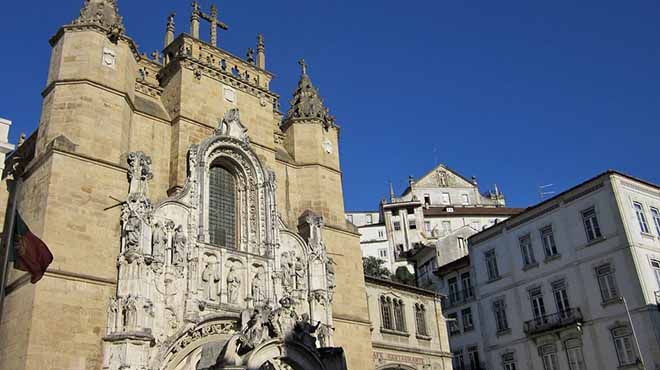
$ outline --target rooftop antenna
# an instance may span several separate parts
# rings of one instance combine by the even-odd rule
[[[549,196],[555,194],[556,192],[551,189],[554,185],[555,184],[545,184],[547,185],[543,185],[539,186],[539,196],[541,200],[545,200],[547,196]]]

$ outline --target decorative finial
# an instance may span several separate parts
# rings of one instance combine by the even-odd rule
[[[254,64],[255,61],[254,56],[254,49],[252,48],[248,48],[246,54],[246,61],[251,64]]]
[[[307,65],[304,59],[305,58],[301,59],[300,59],[298,63],[301,67],[302,76],[303,75],[307,75]]]
[[[164,46],[165,48],[171,44],[174,40],[175,28],[175,13],[171,13],[168,17],[166,29],[166,33],[165,37]]]
[[[257,51],[256,64],[259,68],[264,69],[266,68],[265,49],[265,47],[264,38],[262,34],[258,34],[257,37]]]

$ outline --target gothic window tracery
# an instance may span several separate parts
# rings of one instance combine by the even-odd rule
[[[236,248],[236,244],[237,224],[236,220],[237,210],[237,202],[236,179],[234,175],[224,167],[220,166],[211,166],[209,173],[209,228],[210,242],[215,245],[223,246],[229,248]]]

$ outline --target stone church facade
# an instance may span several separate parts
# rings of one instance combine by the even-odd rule
[[[53,49],[38,129],[14,152],[15,176],[23,181],[15,196],[21,216],[48,245],[56,259],[36,286],[15,270],[10,274],[0,332],[0,369],[106,369],[110,370],[267,369],[374,369],[365,283],[362,272],[359,233],[345,220],[338,148],[339,127],[314,88],[303,61],[300,81],[287,114],[278,112],[279,96],[268,88],[273,75],[267,71],[264,39],[260,35],[244,60],[217,47],[217,28],[228,28],[217,19],[217,7],[206,13],[194,2],[189,33],[176,36],[173,15],[167,22],[163,56],[145,57],[129,37],[114,0],[86,0],[78,17],[58,31],[50,41]],[[199,38],[200,20],[212,22],[210,43]]]

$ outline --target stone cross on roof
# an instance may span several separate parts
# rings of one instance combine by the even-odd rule
[[[210,42],[213,46],[217,46],[217,29],[220,28],[224,30],[228,30],[229,29],[228,25],[218,19],[218,9],[214,3],[211,7],[210,15],[200,11],[199,13],[200,17],[210,23],[210,28],[211,38]],[[195,8],[199,11],[199,5]]]
[[[300,59],[298,63],[301,67],[302,75],[307,75],[307,65],[304,59],[305,58],[301,59]]]

